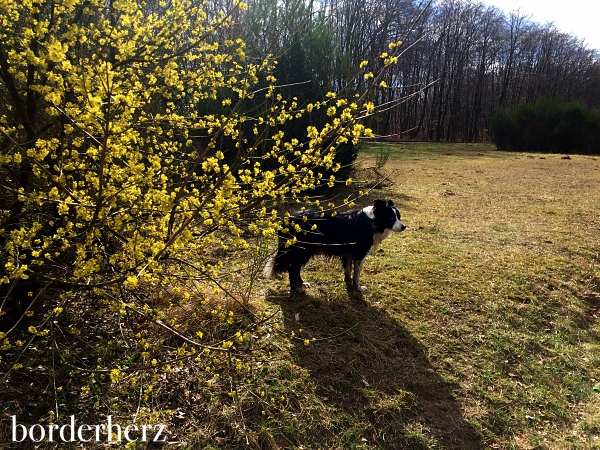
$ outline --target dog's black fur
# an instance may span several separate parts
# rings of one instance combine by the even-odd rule
[[[291,217],[288,225],[289,232],[280,234],[277,255],[270,259],[265,268],[264,274],[268,279],[280,272],[288,271],[291,291],[303,290],[304,284],[300,274],[301,269],[314,255],[339,256],[343,263],[345,278],[348,287],[361,293],[363,289],[359,282],[360,274],[365,257],[371,248],[378,245],[393,231],[403,231],[406,227],[401,221],[399,212],[392,201],[375,200],[373,206],[362,209],[336,214],[331,213],[311,212]],[[296,243],[287,247],[285,243],[296,237]],[[295,229],[294,224],[300,227],[300,232]],[[352,278],[352,265],[354,265],[354,272]]]

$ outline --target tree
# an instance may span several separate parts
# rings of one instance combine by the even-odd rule
[[[301,200],[304,193],[321,185],[334,185],[335,176],[322,176],[324,170],[334,173],[341,167],[335,158],[338,149],[373,133],[357,120],[375,112],[369,92],[378,88],[381,75],[368,73],[369,86],[363,94],[346,99],[341,92],[323,91],[323,98],[298,102],[291,93],[284,97],[275,75],[275,62],[271,57],[249,58],[244,40],[236,37],[235,17],[242,21],[246,5],[238,0],[205,10],[193,0],[142,3],[134,0],[75,0],[58,3],[50,0],[41,2],[5,2],[0,5],[0,289],[0,363],[5,383],[19,384],[19,370],[23,364],[49,368],[39,373],[41,383],[63,377],[84,397],[91,390],[112,389],[114,395],[127,397],[127,389],[110,387],[131,381],[145,387],[139,402],[151,402],[152,385],[167,376],[175,378],[185,359],[206,377],[206,390],[213,384],[233,399],[240,393],[231,386],[252,373],[242,351],[251,347],[264,356],[269,346],[259,341],[277,328],[271,316],[250,310],[246,297],[224,287],[224,279],[241,279],[250,289],[260,260],[265,255],[263,242],[282,228],[280,205]],[[287,126],[318,113],[326,119],[320,125],[305,123],[302,138],[287,133]],[[51,420],[60,413],[48,397],[35,413]],[[217,303],[211,286],[224,298],[240,303],[240,319],[226,302]],[[53,362],[39,361],[35,352],[24,353],[35,342]],[[396,43],[387,59],[397,61]]]

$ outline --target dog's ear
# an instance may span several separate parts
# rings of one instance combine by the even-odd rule
[[[388,199],[387,206],[389,207],[393,207],[394,205],[393,201],[390,199],[389,201]]]
[[[376,200],[375,199],[374,204],[375,209],[385,208],[386,206],[386,202],[383,200]]]

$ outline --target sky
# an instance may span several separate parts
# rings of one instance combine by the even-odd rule
[[[493,5],[506,12],[519,9],[522,13],[527,15],[531,14],[531,21],[543,24],[551,22],[561,31],[577,36],[585,40],[589,48],[594,48],[600,50],[600,27],[598,23],[600,6],[597,0],[488,0],[481,0],[486,4]]]

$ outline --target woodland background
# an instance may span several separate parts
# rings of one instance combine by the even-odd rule
[[[355,69],[364,59],[381,63],[380,54],[387,51],[387,43],[402,40],[404,52],[398,63],[384,76],[388,89],[379,91],[375,104],[395,104],[400,97],[404,102],[379,114],[370,124],[377,134],[394,139],[476,142],[487,141],[490,119],[501,108],[509,108],[545,97],[558,97],[565,101],[580,100],[590,107],[600,107],[600,62],[597,50],[590,48],[578,37],[562,32],[551,24],[537,24],[518,12],[506,13],[492,6],[469,0],[449,0],[434,2],[402,0],[338,0],[320,2],[256,0],[250,2],[247,14],[236,19],[237,27],[230,32],[244,37],[249,49],[259,55],[266,51],[279,58],[278,79],[283,83],[309,83],[294,87],[295,91],[310,97],[354,83]],[[225,8],[225,2],[211,2],[216,11]]]

